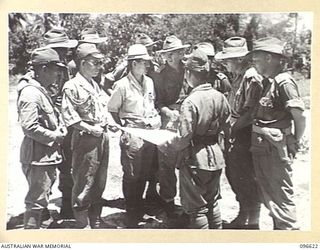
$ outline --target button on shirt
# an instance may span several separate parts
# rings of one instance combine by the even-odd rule
[[[77,73],[75,77],[67,82],[65,84],[63,88],[62,111],[62,115],[65,122],[66,126],[71,126],[81,121],[87,122],[91,124],[99,124],[103,126],[107,124],[107,107],[108,97],[106,93],[101,89],[97,83],[93,79],[90,84],[80,73]]]
[[[115,87],[114,92],[111,97],[108,104],[108,108],[109,112],[118,113],[120,118],[130,123],[141,123],[144,119],[153,117],[157,115],[157,112],[154,106],[155,93],[152,79],[144,75],[141,86],[130,71],[129,74],[115,83]]]

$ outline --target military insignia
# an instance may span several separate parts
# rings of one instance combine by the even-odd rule
[[[261,106],[266,107],[273,108],[273,103],[271,99],[272,98],[266,97],[262,97],[259,102]]]
[[[258,138],[257,136],[257,140],[259,144],[262,143],[263,139],[263,138],[259,136]]]

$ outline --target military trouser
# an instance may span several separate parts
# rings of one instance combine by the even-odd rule
[[[177,177],[175,172],[177,160],[179,152],[168,152],[165,154],[162,152],[158,150],[159,168],[159,175],[160,191],[160,195],[162,199],[166,202],[172,202],[174,199],[177,193]]]
[[[227,154],[226,161],[227,165],[226,170],[226,176],[235,195],[240,207],[240,211],[239,215],[245,217],[249,217],[249,212],[253,210],[257,210],[257,214],[260,209],[260,197],[254,171],[252,156],[250,151],[251,133],[251,129],[247,137],[246,131],[239,131],[236,136],[231,148]],[[247,218],[243,218],[244,220]]]
[[[48,206],[49,201],[49,197],[51,190],[51,188],[54,183],[56,179],[56,169],[57,165],[37,166],[29,164],[22,164],[22,170],[26,177],[28,183],[29,189],[25,198],[26,210],[24,218],[24,225],[25,229],[40,228],[42,210]]]
[[[72,173],[74,184],[72,191],[72,204],[76,221],[80,212],[85,218],[88,215],[82,211],[88,210],[92,206],[101,202],[101,198],[106,185],[109,156],[109,142],[107,133],[103,133],[100,137],[96,137],[87,133],[83,133],[75,129],[72,135]]]
[[[121,136],[120,140],[121,156],[121,162],[123,169],[123,180],[122,185],[124,197],[125,199],[126,209],[130,226],[134,227],[143,211],[143,195],[145,188],[147,180],[149,180],[151,174],[154,155],[156,149],[155,145],[145,141],[128,133],[124,132]]]
[[[297,228],[296,213],[296,207],[293,199],[294,195],[293,190],[291,160],[288,156],[286,144],[288,137],[293,135],[284,136],[282,141],[278,142],[283,145],[279,147],[274,146],[264,135],[253,132],[252,135],[252,143],[251,150],[253,158],[253,161],[257,182],[260,188],[263,202],[270,212],[270,214],[274,222],[274,229],[290,230]],[[280,153],[279,150],[283,150]]]
[[[72,214],[72,204],[71,200],[72,196],[73,180],[71,171],[72,167],[72,152],[71,148],[72,128],[68,128],[68,132],[66,136],[63,141],[62,148],[64,155],[65,161],[58,167],[59,171],[59,184],[58,189],[61,191],[62,195],[62,203],[60,215],[61,213],[63,217],[70,217]]]
[[[179,172],[181,203],[183,210],[189,215],[190,221],[189,227],[191,228],[208,229],[221,229],[222,227],[221,215],[218,200],[220,197],[220,177],[223,170],[210,171],[198,169],[186,165],[181,167]]]
[[[67,196],[71,198],[73,184],[72,173],[71,175],[72,157],[71,143],[72,133],[72,129],[71,131],[69,127],[68,131],[67,136],[64,138],[62,146],[63,151],[65,158],[65,160],[58,168],[60,172],[59,177],[59,184],[58,188],[62,193],[63,196]]]

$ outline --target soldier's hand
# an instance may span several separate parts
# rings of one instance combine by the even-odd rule
[[[292,143],[287,145],[289,157],[292,159],[295,159],[296,155],[299,150],[299,148],[298,143]]]
[[[102,134],[104,130],[103,129],[100,125],[93,125],[95,126],[91,126],[90,133],[91,134],[96,137],[100,137]]]
[[[175,110],[171,110],[169,114],[170,118],[171,121],[175,121],[178,120],[179,116],[179,111]]]
[[[119,131],[119,130],[118,126],[114,125],[108,125],[108,128],[110,131],[115,133]]]
[[[55,132],[55,142],[59,144],[62,144],[63,141],[65,136],[61,131],[59,127]]]

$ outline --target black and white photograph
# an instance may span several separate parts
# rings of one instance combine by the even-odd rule
[[[187,12],[175,11],[113,11],[97,7],[86,11],[10,11],[6,13],[7,27],[1,32],[7,32],[7,83],[7,136],[5,174],[5,225],[1,225],[8,235],[21,231],[25,240],[31,232],[34,241],[69,241],[69,232],[84,233],[85,237],[77,237],[77,242],[103,241],[102,233],[126,233],[109,242],[143,241],[152,242],[164,237],[160,242],[182,241],[181,234],[186,233],[183,241],[206,242],[220,242],[219,238],[204,238],[207,231],[228,234],[231,243],[234,234],[244,242],[252,242],[251,232],[260,243],[268,233],[293,231],[292,235],[307,234],[315,231],[314,200],[319,191],[312,181],[314,168],[311,163],[311,116],[311,90],[314,83],[314,25],[315,17],[313,11],[278,11],[276,7],[273,12],[253,11],[221,11],[197,12],[191,9]],[[156,236],[148,238],[151,230]],[[53,235],[60,232],[59,238]],[[193,232],[192,238],[186,238]]]

